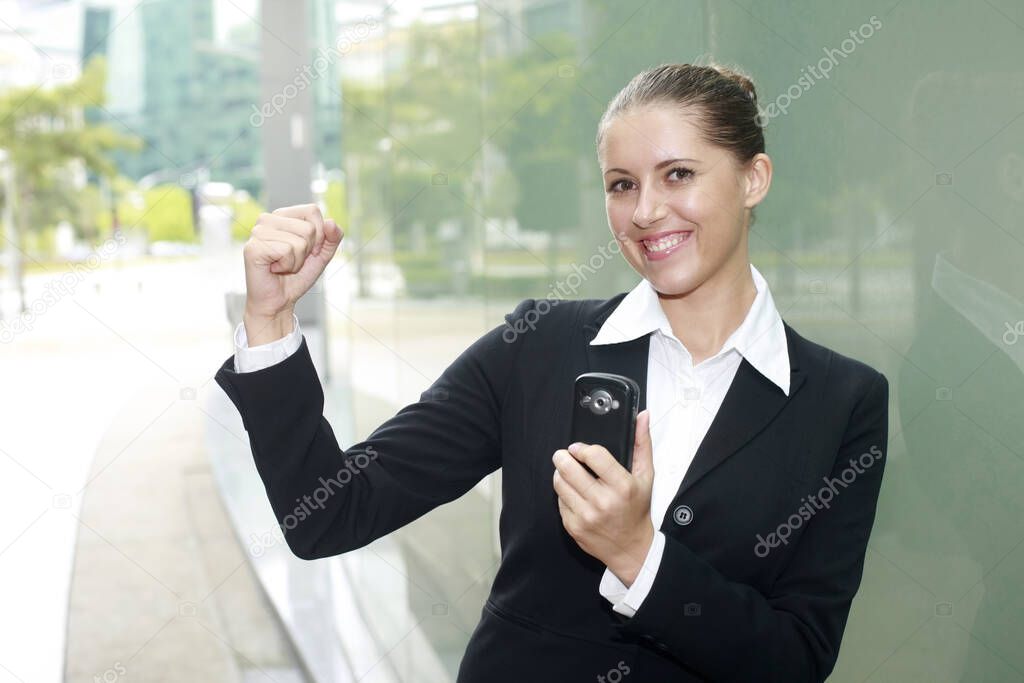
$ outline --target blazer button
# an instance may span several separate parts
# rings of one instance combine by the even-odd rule
[[[690,524],[693,518],[693,511],[688,505],[679,505],[674,509],[673,516],[675,522],[679,525],[686,525]]]

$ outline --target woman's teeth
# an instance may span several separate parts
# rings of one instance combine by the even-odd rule
[[[690,232],[684,233],[674,233],[653,242],[648,240],[643,240],[644,246],[650,251],[654,252],[663,251],[689,238]]]

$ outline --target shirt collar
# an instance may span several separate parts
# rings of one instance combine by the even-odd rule
[[[755,299],[743,321],[724,343],[716,357],[735,349],[759,372],[776,385],[788,396],[791,370],[785,329],[766,280],[754,265],[750,263],[751,273],[757,292]],[[660,303],[657,292],[645,277],[626,295],[607,318],[590,344],[594,345],[622,343],[656,331],[667,336],[674,336]]]

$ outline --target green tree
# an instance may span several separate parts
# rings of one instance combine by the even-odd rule
[[[515,194],[511,209],[519,225],[525,230],[545,232],[551,235],[546,256],[549,280],[556,276],[558,264],[558,236],[576,232],[580,223],[580,196],[582,189],[579,174],[579,161],[585,150],[592,145],[593,131],[585,125],[586,95],[576,85],[577,74],[574,65],[578,59],[575,39],[569,34],[557,31],[542,36],[545,42],[543,46],[532,43],[522,52],[493,60],[488,68],[489,94],[486,110],[496,112],[501,124],[492,136],[492,143],[501,149],[515,182]]]
[[[150,241],[196,242],[192,213],[192,202],[189,192],[177,185],[159,185],[143,192],[145,212],[138,221],[146,230]]]
[[[108,156],[113,150],[139,148],[140,141],[118,133],[109,127],[87,121],[83,113],[88,106],[102,106],[105,97],[106,65],[101,57],[90,60],[78,80],[49,88],[27,87],[14,88],[0,94],[0,148],[5,150],[14,175],[14,194],[3,199],[13,204],[15,219],[16,252],[15,265],[22,311],[25,307],[23,283],[23,237],[27,231],[40,231],[73,210],[71,205],[52,202],[57,195],[68,196],[69,172],[75,162],[95,174],[111,177],[116,171]]]
[[[247,241],[252,230],[258,220],[261,213],[265,212],[265,208],[248,194],[239,192],[233,200],[231,206],[233,213],[233,218],[231,231],[233,240]]]
[[[340,181],[336,180],[332,180],[328,182],[324,195],[324,202],[327,214],[338,225],[348,234],[348,219],[347,204],[344,184]]]

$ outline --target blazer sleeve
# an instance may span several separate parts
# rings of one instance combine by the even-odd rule
[[[834,668],[851,603],[860,583],[868,540],[873,524],[884,466],[888,435],[888,380],[878,371],[854,407],[830,476],[837,477],[855,461],[859,472],[853,482],[834,496],[827,509],[820,510],[806,523],[789,562],[766,595],[747,585],[728,580],[680,541],[667,534],[662,563],[649,594],[632,618],[616,627],[622,632],[635,634],[708,679],[725,682],[755,681],[784,683],[823,682]],[[869,465],[864,467],[862,455],[869,454]]]
[[[308,560],[331,556],[359,548],[408,523],[441,504],[454,500],[502,464],[501,416],[504,397],[517,364],[522,335],[509,331],[522,329],[522,321],[534,307],[534,299],[524,299],[505,318],[507,324],[495,326],[462,352],[415,402],[405,406],[363,440],[343,450],[323,414],[324,393],[304,338],[297,352],[273,366],[247,373],[235,373],[229,357],[214,377],[241,414],[256,467],[287,544],[296,556]]]

